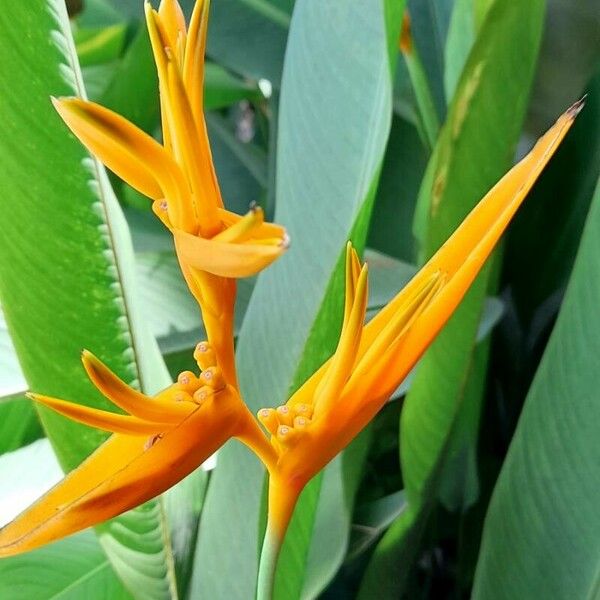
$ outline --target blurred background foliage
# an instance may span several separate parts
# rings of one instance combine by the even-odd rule
[[[533,598],[543,590],[549,598],[596,597],[600,523],[586,503],[600,484],[598,435],[587,425],[600,415],[591,364],[584,362],[600,341],[598,311],[600,263],[598,207],[587,217],[600,173],[600,8],[596,0],[408,0],[413,46],[408,54],[396,51],[402,3],[374,0],[367,6],[349,1],[311,6],[309,0],[213,0],[209,27],[205,90],[206,116],[214,161],[227,206],[241,214],[254,200],[291,230],[294,256],[259,279],[240,282],[237,315],[241,379],[249,404],[277,403],[325,357],[336,339],[340,254],[344,238],[352,236],[372,266],[371,314],[386,303],[494,182],[572,102],[587,92],[587,106],[517,217],[499,252],[431,351],[365,433],[304,494],[280,567],[277,598]],[[158,505],[148,505],[96,537],[89,531],[23,557],[0,561],[0,598],[251,598],[261,522],[263,472],[237,447],[227,446],[212,473],[199,473],[178,486]],[[159,138],[157,79],[139,0],[82,0],[66,2],[75,46],[87,95]],[[50,376],[37,366],[49,333],[38,322],[35,361],[28,348],[26,316],[36,310],[35,300],[9,291],[19,274],[10,270],[10,240],[3,246],[0,291],[8,325],[0,321],[0,478],[24,481],[25,465],[52,459],[47,434],[64,467],[72,468],[99,440],[82,438],[78,452],[68,449],[69,436],[46,414],[43,425],[24,395],[28,382],[47,392]],[[204,337],[197,310],[182,281],[168,235],[154,219],[147,200],[110,173],[109,178],[131,233],[140,314],[156,339],[160,353],[149,351],[137,377],[163,360],[172,376],[192,366],[192,347]],[[40,27],[48,22],[16,9],[4,11],[0,26]],[[35,164],[29,154],[7,171],[1,185],[15,197],[26,192],[7,182]],[[78,377],[77,351],[68,368],[54,368],[56,395],[77,394],[85,388],[61,388],[60,376]],[[257,336],[285,328],[297,308],[297,332],[279,332],[271,348],[257,347]],[[589,518],[579,538],[564,519],[579,511]],[[21,93],[61,94],[69,91],[27,85],[25,75]],[[576,560],[560,561],[578,539],[586,552]],[[544,489],[524,490],[533,473],[544,473]],[[109,360],[124,350],[97,337]],[[12,66],[0,68],[3,89],[13,84]],[[16,218],[5,193],[4,230]],[[523,572],[505,589],[513,559]],[[48,462],[48,480],[39,482],[39,491],[61,471]],[[563,537],[539,542],[552,524]],[[57,247],[53,260],[58,264],[72,249]],[[86,328],[71,346],[92,343]],[[564,483],[581,488],[572,498],[561,492]],[[306,291],[305,307],[294,306],[298,289]],[[18,103],[9,98],[0,107],[11,115]],[[288,272],[298,277],[297,288],[286,290]],[[30,11],[44,12],[44,2],[36,0]],[[13,150],[7,141],[0,146],[3,158]],[[65,132],[55,123],[56,144]],[[12,508],[0,505],[3,522]],[[384,84],[374,76],[385,66]],[[193,0],[181,3],[189,16]],[[158,532],[171,531],[168,545]]]

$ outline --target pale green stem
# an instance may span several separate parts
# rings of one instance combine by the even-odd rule
[[[256,600],[271,600],[273,596],[275,581],[276,568],[283,540],[274,534],[273,530],[268,525],[263,542],[259,567]]]
[[[269,502],[267,526],[262,548],[259,567],[256,600],[272,600],[274,591],[277,564],[284,538],[302,487],[296,488],[291,487],[271,473],[269,481]]]

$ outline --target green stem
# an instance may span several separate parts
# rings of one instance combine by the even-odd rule
[[[268,524],[262,547],[258,576],[257,592],[256,596],[257,600],[271,600],[273,597],[275,581],[276,567],[282,545],[282,540],[276,535]]]

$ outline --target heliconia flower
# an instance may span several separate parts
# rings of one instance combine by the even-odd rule
[[[265,222],[261,207],[252,207],[244,217],[225,209],[212,160],[203,109],[204,61],[209,5],[209,0],[197,0],[188,32],[181,9],[176,0],[163,0],[157,13],[147,1],[145,5],[146,18],[159,78],[163,139],[163,145],[116,113],[95,103],[76,98],[52,99],[57,111],[81,142],[110,169],[137,190],[151,199],[153,211],[173,234],[177,253],[186,281],[201,306],[208,336],[220,355],[227,380],[235,385],[233,361],[233,305],[235,298],[235,278],[254,275],[278,258],[290,245],[284,227]],[[211,304],[211,298],[219,298],[217,305]]]
[[[276,467],[269,469],[269,516],[259,580],[259,598],[270,596],[275,560],[297,499],[304,486],[367,425],[414,366],[457,307],[543,168],[569,129],[582,106],[581,100],[567,110],[538,142],[528,155],[504,176],[479,203],[447,241],[396,297],[367,324],[363,325],[367,301],[367,266],[361,266],[354,250],[348,245],[346,256],[346,291],[343,324],[337,348],[333,356],[313,374],[285,404],[274,409],[262,409],[257,416],[271,435],[271,442],[278,456]]]
[[[116,516],[162,493],[195,469],[233,436],[250,446],[268,465],[273,459],[274,453],[256,421],[240,399],[237,390],[226,382],[213,350],[207,342],[200,342],[194,355],[201,370],[199,376],[191,372],[181,372],[177,382],[154,397],[149,397],[129,387],[89,352],[83,351],[82,360],[91,380],[104,395],[127,414],[120,414],[96,409],[37,394],[29,394],[32,399],[76,421],[113,433],[95,452],[39,500],[0,531],[0,557],[13,555],[30,550]]]

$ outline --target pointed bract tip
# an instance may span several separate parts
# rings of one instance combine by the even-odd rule
[[[587,99],[587,93],[582,98],[569,107],[566,112],[571,118],[575,118],[581,111],[584,107]]]
[[[82,349],[80,353],[80,357],[83,363],[85,364],[87,363],[98,362],[98,360],[93,353],[88,350],[84,348],[85,349]]]

